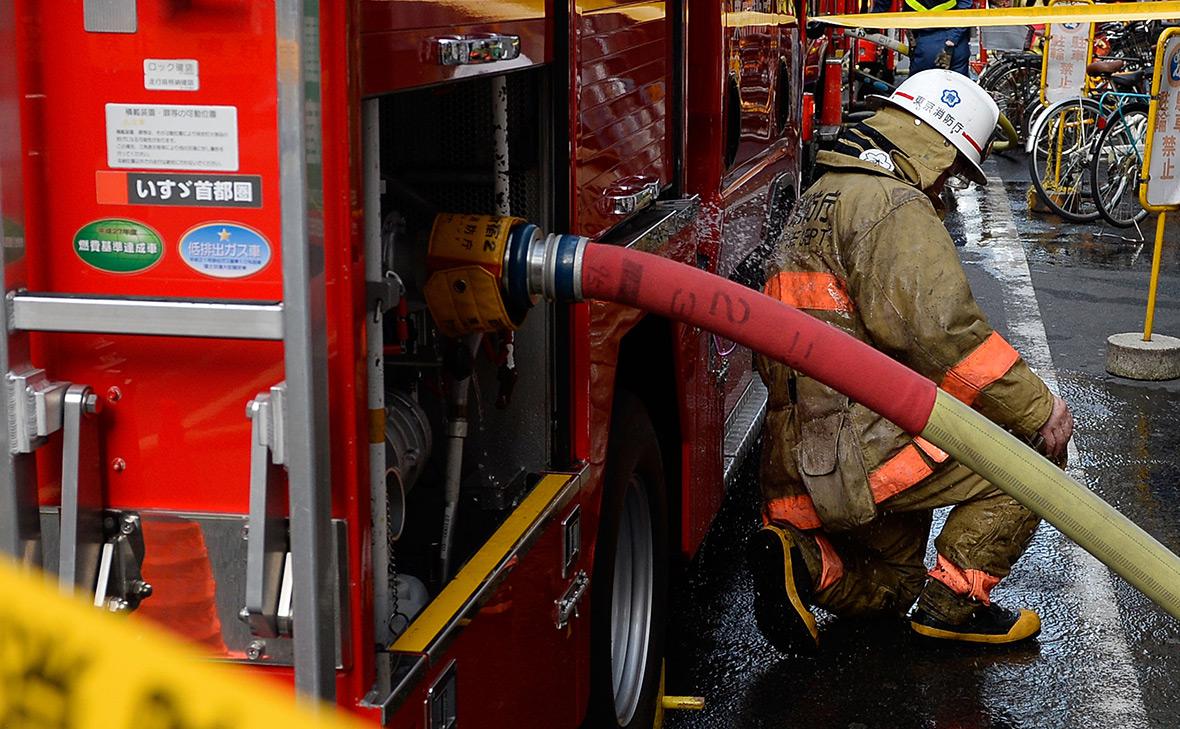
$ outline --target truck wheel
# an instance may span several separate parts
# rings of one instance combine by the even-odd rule
[[[591,635],[591,693],[587,724],[594,729],[653,727],[659,696],[667,610],[667,522],[663,466],[656,432],[642,403],[635,396],[621,392],[614,405],[605,472],[603,500],[592,582]]]

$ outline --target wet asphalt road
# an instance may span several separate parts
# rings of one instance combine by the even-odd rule
[[[1107,727],[1165,729],[1180,727],[1180,625],[1047,524],[1041,527],[1030,550],[993,595],[1003,604],[1036,608],[1045,623],[1037,642],[1013,649],[936,647],[912,638],[904,623],[862,623],[822,616],[822,650],[814,659],[780,654],[759,635],[752,616],[752,582],[744,567],[744,541],[758,523],[756,467],[747,463],[696,560],[675,587],[668,693],[704,695],[705,711],[668,715],[669,729],[741,727],[844,729]],[[978,300],[993,323],[1070,404],[1077,423],[1072,473],[1175,551],[1180,549],[1180,383],[1139,383],[1110,376],[1102,368],[1106,337],[1114,332],[1141,331],[1152,245],[1101,235],[1101,226],[1072,225],[1028,212],[1024,194],[1028,184],[1023,159],[989,161],[992,187],[965,191],[947,221]],[[1155,331],[1180,336],[1180,223],[1171,226],[1164,250]],[[1148,219],[1143,232],[1151,238],[1155,219]]]

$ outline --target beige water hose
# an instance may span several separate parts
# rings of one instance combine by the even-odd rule
[[[1035,512],[1116,572],[1174,617],[1180,619],[1180,558],[1091,491],[1029,448],[1015,437],[945,392],[940,391],[922,436]]]

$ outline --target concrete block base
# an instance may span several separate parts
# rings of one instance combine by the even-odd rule
[[[1107,341],[1105,368],[1111,374],[1132,379],[1158,381],[1180,378],[1180,339],[1164,335],[1153,333],[1151,342],[1144,342],[1142,332],[1112,334]]]

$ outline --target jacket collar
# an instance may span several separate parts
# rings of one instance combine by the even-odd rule
[[[943,172],[954,164],[957,152],[951,144],[937,132],[908,113],[887,106],[865,121],[845,129],[836,142],[835,150],[819,152],[816,163],[831,169],[843,169],[890,177],[924,191],[930,189]]]

